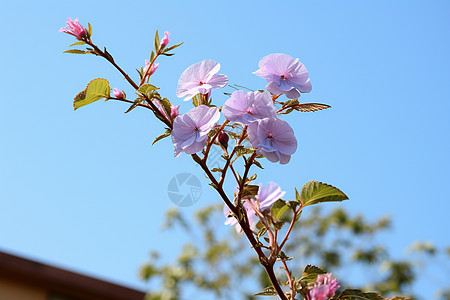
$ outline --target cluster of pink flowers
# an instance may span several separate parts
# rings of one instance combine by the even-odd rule
[[[306,300],[327,300],[334,296],[336,291],[340,288],[339,281],[335,278],[331,280],[331,272],[323,275],[318,275],[316,282],[314,282],[313,288],[308,291],[307,295]]]
[[[299,97],[301,92],[309,92],[311,88],[308,72],[301,62],[285,54],[272,54],[263,58],[259,63],[260,69],[254,73],[269,81],[266,92],[257,91],[253,92],[235,91],[225,103],[222,110],[226,119],[233,122],[238,122],[248,126],[248,136],[252,145],[258,153],[266,156],[269,161],[284,164],[289,163],[292,154],[297,150],[297,142],[293,130],[288,123],[278,118],[271,94],[276,95],[285,94],[289,98]],[[205,95],[209,98],[212,90],[226,86],[228,82],[227,76],[222,74],[216,75],[220,68],[220,64],[211,60],[205,60],[189,67],[181,74],[178,84],[177,95],[186,101],[199,94]],[[178,138],[173,141],[177,142]]]

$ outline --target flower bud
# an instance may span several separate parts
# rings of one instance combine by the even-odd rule
[[[150,76],[155,73],[155,72],[157,69],[159,65],[159,63],[153,63],[149,71],[148,68],[150,67],[150,63],[149,60],[146,59],[145,61],[144,74],[147,74],[148,72],[148,76]]]
[[[120,99],[124,99],[125,97],[124,93],[122,93],[124,92],[116,88],[114,88],[113,93],[116,98]]]
[[[67,21],[66,20],[67,26],[65,27],[60,29],[59,32],[64,32],[74,36],[80,39],[86,36],[87,34],[86,30],[79,22],[77,18],[76,19],[72,21],[73,20],[69,17]]]
[[[160,43],[160,49],[166,48],[164,47],[167,46],[169,42],[169,37],[170,33],[167,31],[166,30],[165,35],[162,39]]]
[[[171,116],[170,116],[172,120],[176,118],[179,114],[179,106],[180,108],[179,104],[178,106],[171,105]]]
[[[220,144],[223,148],[227,149],[228,145],[229,137],[225,132],[221,131],[220,131],[218,135],[218,140]]]

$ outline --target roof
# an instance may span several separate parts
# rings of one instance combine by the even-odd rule
[[[46,289],[50,292],[55,293],[60,293],[66,296],[74,297],[85,300],[120,300],[124,299],[131,300],[143,300],[145,296],[145,292],[140,291],[116,284],[56,267],[34,261],[0,251],[0,276],[12,280],[16,280],[24,284],[35,286]]]

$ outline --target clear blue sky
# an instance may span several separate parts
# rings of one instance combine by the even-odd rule
[[[212,59],[222,63],[221,73],[228,75],[230,81],[256,89],[265,87],[265,81],[251,74],[263,56],[278,51],[300,58],[309,70],[313,91],[301,97],[304,102],[323,102],[331,105],[333,109],[315,113],[292,114],[287,118],[296,134],[300,146],[288,165],[265,163],[266,169],[259,174],[261,181],[277,181],[287,192],[287,198],[294,198],[293,189],[310,180],[320,180],[341,188],[352,199],[343,204],[348,211],[365,213],[372,219],[388,214],[393,217],[395,230],[385,240],[398,255],[414,240],[430,240],[441,246],[448,245],[449,214],[448,187],[450,165],[449,118],[450,45],[448,37],[450,4],[446,1],[284,1],[276,4],[272,1],[216,1],[68,1],[10,1],[2,4],[1,16],[0,79],[0,248],[43,261],[140,288],[147,287],[137,278],[137,270],[151,249],[164,250],[169,256],[178,252],[181,237],[159,232],[163,214],[171,204],[167,196],[167,184],[174,175],[181,172],[192,172],[203,180],[203,176],[185,154],[174,160],[170,139],[151,147],[151,141],[162,132],[162,125],[143,109],[124,114],[126,106],[120,103],[101,101],[73,112],[72,99],[92,78],[108,78],[112,86],[132,92],[120,75],[105,61],[97,57],[61,54],[75,39],[58,31],[69,17],[78,17],[82,25],[93,24],[93,40],[107,49],[131,76],[135,76],[152,49],[154,30],[170,31],[172,43],[186,42],[172,58],[161,58],[155,82],[172,102],[181,104],[181,111],[185,112],[191,108],[175,96],[178,77],[185,68],[204,59]],[[220,201],[204,180],[204,190],[197,207],[186,208],[187,213],[203,204]],[[227,99],[220,91],[212,94],[219,105]]]

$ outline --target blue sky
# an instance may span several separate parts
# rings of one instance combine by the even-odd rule
[[[3,4],[0,21],[3,31],[0,52],[0,82],[2,94],[0,105],[0,248],[43,261],[140,288],[147,287],[137,278],[137,269],[152,248],[176,255],[182,237],[169,235],[160,231],[163,214],[171,205],[167,195],[167,184],[176,173],[191,172],[203,180],[203,175],[185,155],[174,160],[169,138],[151,147],[152,140],[163,132],[162,126],[144,109],[125,114],[126,106],[120,103],[101,101],[73,112],[72,99],[92,78],[107,78],[112,86],[132,92],[120,75],[105,61],[97,57],[61,54],[75,39],[58,31],[69,17],[78,18],[83,25],[93,24],[93,39],[99,46],[106,46],[117,62],[134,78],[152,49],[154,30],[171,31],[171,43],[186,42],[176,52],[175,57],[162,57],[154,82],[172,102],[181,104],[181,113],[192,107],[175,96],[179,74],[188,66],[206,58],[221,62],[221,73],[226,74],[231,82],[257,89],[265,87],[265,81],[251,74],[262,57],[279,51],[300,58],[309,70],[313,91],[302,96],[302,101],[328,103],[333,109],[315,113],[292,114],[287,117],[297,136],[299,147],[288,166],[265,162],[266,169],[259,174],[260,182],[277,181],[287,193],[286,198],[294,197],[293,190],[310,180],[324,181],[342,189],[352,199],[342,204],[351,212],[367,214],[372,219],[388,214],[394,218],[394,229],[385,241],[396,254],[402,255],[404,248],[415,240],[429,240],[440,246],[448,246],[449,206],[447,194],[450,164],[448,83],[450,79],[449,3],[445,1],[285,1],[280,5],[271,1],[223,2],[99,1],[55,2],[16,1]],[[188,213],[201,205],[219,200],[204,180],[204,189],[198,205],[185,209]],[[219,91],[212,95],[220,106],[227,98]]]

